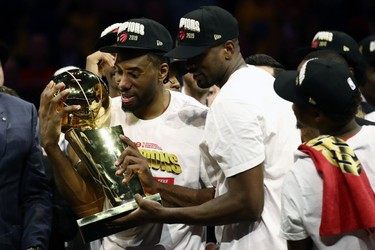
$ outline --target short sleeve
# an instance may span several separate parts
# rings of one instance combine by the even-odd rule
[[[223,101],[215,105],[215,109],[213,108],[207,118],[206,124],[206,128],[211,128],[205,130],[205,139],[208,145],[210,155],[216,160],[227,177],[229,177],[247,170],[260,164],[265,158],[263,126],[264,119],[259,110],[257,105],[251,105],[244,101],[227,98]]]
[[[301,190],[296,179],[293,171],[289,171],[285,178],[282,189],[281,204],[281,221],[280,236],[285,239],[295,241],[305,239],[309,236],[304,227],[302,218],[303,202]]]

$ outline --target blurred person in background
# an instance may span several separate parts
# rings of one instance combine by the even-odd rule
[[[245,62],[248,64],[256,66],[265,70],[273,76],[275,77],[281,72],[285,70],[285,68],[282,64],[272,57],[268,55],[264,54],[254,54],[245,58]]]
[[[201,103],[205,105],[207,105],[206,99],[208,94],[209,90],[208,88],[202,88],[198,86],[196,81],[193,77],[193,74],[189,73],[187,73],[182,76],[183,82],[182,93],[192,97],[199,101]]]
[[[206,104],[209,108],[211,106],[213,102],[220,90],[220,88],[218,86],[214,85],[212,85],[209,89],[206,99]]]
[[[370,35],[359,42],[360,50],[362,54],[368,65],[367,70],[367,83],[362,86],[360,86],[361,92],[363,96],[362,103],[362,109],[365,114],[366,119],[370,120],[375,122],[375,35]]]

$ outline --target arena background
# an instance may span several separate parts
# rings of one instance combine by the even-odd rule
[[[340,30],[349,34],[358,41],[370,34],[375,34],[375,0],[367,0],[348,1],[342,0],[17,0],[9,1],[1,0],[0,39],[8,45],[11,56],[5,66],[5,85],[13,88],[19,93],[21,97],[32,102],[38,107],[40,92],[48,82],[53,72],[58,68],[69,65],[84,67],[85,57],[93,51],[94,44],[103,29],[114,22],[123,22],[130,18],[137,17],[147,17],[159,21],[167,27],[173,36],[177,34],[178,19],[186,13],[202,5],[218,5],[228,10],[238,19],[240,28],[240,43],[243,57],[256,53],[264,53],[272,56],[289,69],[295,68],[297,61],[294,54],[296,49],[308,45],[316,32],[323,29]]]

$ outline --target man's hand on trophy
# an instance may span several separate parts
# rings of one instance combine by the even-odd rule
[[[149,168],[147,159],[140,153],[137,147],[134,142],[124,135],[121,135],[120,137],[122,141],[128,145],[118,158],[114,164],[120,169],[116,171],[116,175],[119,176],[124,175],[123,183],[127,183],[132,178],[134,174],[138,174],[138,176],[142,184],[144,191],[149,194],[154,194],[158,192],[157,189],[158,183],[153,177],[151,173]]]
[[[107,223],[106,222],[106,227],[112,229],[110,228],[123,227],[130,228],[136,226],[147,223],[162,223],[163,221],[161,216],[161,211],[163,211],[163,206],[158,202],[152,200],[146,199],[137,193],[134,197],[138,205],[138,208],[130,213],[122,217]]]
[[[61,122],[65,114],[71,112],[81,109],[79,105],[64,106],[64,102],[69,94],[71,90],[65,89],[65,83],[59,83],[57,84],[51,80],[43,91],[40,98],[39,115],[39,125],[41,137],[42,146],[47,147],[50,145],[58,145],[59,137],[61,133]]]

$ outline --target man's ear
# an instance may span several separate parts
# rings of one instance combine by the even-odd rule
[[[164,81],[168,81],[169,67],[167,63],[162,63],[160,66],[159,74],[159,78],[164,84]]]
[[[226,60],[227,60],[231,59],[234,53],[234,51],[235,47],[233,42],[232,40],[228,40],[228,41],[224,43],[224,56]]]
[[[317,125],[321,125],[321,124],[326,122],[326,117],[324,113],[319,110],[314,108],[315,109],[311,109],[308,111],[310,114],[314,123]],[[316,127],[315,124],[314,127]]]

